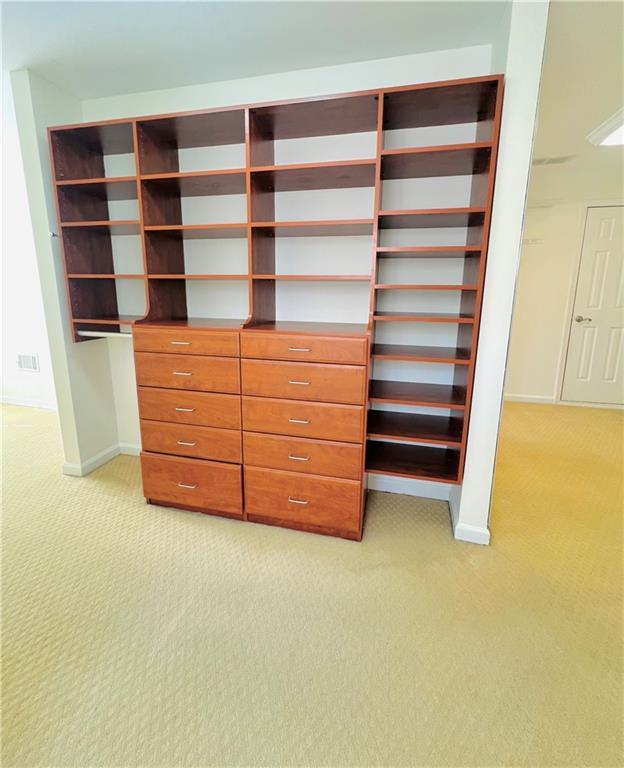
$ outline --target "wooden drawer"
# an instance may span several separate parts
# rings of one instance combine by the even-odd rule
[[[359,538],[361,503],[361,483],[353,480],[337,479],[274,470],[245,467],[244,474],[247,519],[253,520],[337,533],[352,538]]]
[[[241,431],[229,430],[207,427],[175,424],[157,421],[141,420],[141,427],[142,447],[144,451],[169,454],[227,462],[242,463],[241,438]]]
[[[244,397],[242,399],[243,429],[246,431],[325,439],[359,443],[363,441],[364,408],[360,406],[326,404],[267,398]]]
[[[241,356],[251,358],[306,361],[365,365],[367,361],[367,338],[348,338],[317,336],[301,336],[250,331],[241,334]]]
[[[236,517],[242,517],[242,486],[240,465],[184,458],[178,458],[141,453],[141,462],[144,496],[153,502],[168,505],[187,507],[207,512],[215,512]]]
[[[302,473],[360,480],[362,473],[362,445],[254,433],[246,432],[243,436],[243,452],[245,464],[258,467],[295,471]]]
[[[239,358],[215,357],[145,353],[140,352],[135,354],[137,383],[141,386],[147,386],[228,393],[240,393]]]
[[[220,331],[196,329],[154,328],[148,328],[134,325],[133,334],[134,350],[140,352],[165,352],[181,354],[209,355],[222,356],[239,356],[239,335],[237,331]]]
[[[279,397],[326,402],[363,404],[366,399],[366,385],[367,371],[365,367],[267,361],[243,359],[241,363],[242,387],[243,394],[271,397]]]
[[[159,388],[138,387],[139,414],[141,418],[145,419],[237,430],[241,429],[241,407],[239,395],[197,392],[183,392]]]

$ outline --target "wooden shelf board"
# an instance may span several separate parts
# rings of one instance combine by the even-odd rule
[[[447,445],[460,446],[462,439],[463,419],[453,416],[442,416],[374,410],[370,410],[368,414],[368,438],[389,439],[405,442],[416,442]]]
[[[112,273],[108,274],[98,273],[70,273],[66,276],[70,279],[139,279],[143,280],[147,278],[146,274],[140,273]]]
[[[245,143],[244,108],[234,108],[215,111],[199,112],[192,114],[174,115],[166,117],[141,118],[138,122],[139,131],[146,131],[157,137],[159,141],[165,143],[174,142],[178,148],[186,148]]]
[[[250,120],[255,121],[264,135],[277,139],[285,139],[375,131],[377,126],[378,97],[375,92],[355,95],[321,98],[300,102],[286,103],[250,108]]]
[[[481,207],[466,207],[462,208],[397,210],[379,211],[379,229],[427,228],[444,227],[475,227],[483,224],[485,209]]]
[[[163,174],[145,174],[141,176],[142,183],[171,190],[174,194],[184,197],[238,194],[246,194],[246,176],[245,169],[238,168],[205,172],[179,172]]]
[[[377,258],[454,258],[479,257],[481,253],[480,248],[472,246],[424,246],[420,247],[400,246],[381,246],[377,248]]]
[[[154,279],[157,280],[248,280],[248,274],[220,274],[216,273],[206,274],[191,274],[169,273],[161,273],[157,274],[149,274],[147,275],[150,280]]]
[[[64,190],[69,189],[83,191],[87,194],[93,194],[105,196],[109,200],[126,200],[137,199],[137,178],[134,176],[125,176],[123,177],[102,177],[94,179],[68,180],[56,181],[57,188]]]
[[[103,154],[130,154],[134,152],[134,144],[132,126],[132,121],[113,121],[101,124],[81,125],[77,124],[52,128],[50,133],[64,140],[75,140],[87,146],[92,146],[94,150],[101,150]]]
[[[292,281],[319,282],[330,282],[334,281],[341,282],[369,282],[372,275],[305,275],[297,274],[293,275],[277,274],[254,274],[252,279],[265,280]]]
[[[373,402],[380,402],[427,407],[436,407],[463,410],[465,406],[466,388],[452,385],[379,380],[371,380],[369,390],[369,399]]]
[[[342,236],[372,235],[373,221],[369,219],[354,219],[352,220],[293,221],[273,222],[254,222],[251,226],[257,231],[266,231],[276,237],[285,237]]]
[[[291,191],[300,191],[362,187],[372,187],[375,183],[376,160],[356,160],[340,162],[313,163],[256,167],[251,169],[252,173],[252,183],[258,185],[263,189],[276,192]]]
[[[420,445],[409,445],[371,440],[367,442],[365,470],[370,473],[389,475],[449,483],[458,483],[460,451],[452,448],[445,448]]]
[[[387,89],[384,99],[384,112],[383,129],[387,130],[468,123],[491,120],[494,115],[497,89],[501,78],[494,76],[485,78],[472,79],[468,82],[445,84],[423,85],[417,88],[399,87],[395,89]]]
[[[81,323],[90,324],[103,324],[107,325],[116,324],[132,324],[144,317],[141,315],[119,315],[115,316],[94,318],[73,318],[72,321],[75,324]]]
[[[299,335],[330,335],[350,337],[355,336],[367,336],[369,327],[365,324],[339,323],[315,322],[289,321],[278,321],[269,322],[262,322],[247,326],[243,330],[247,332],[274,332]]]
[[[424,362],[458,364],[470,364],[470,350],[466,348],[387,344],[374,344],[372,347],[371,356],[376,359],[382,359],[413,362]]]
[[[438,284],[375,284],[375,290],[385,290],[430,291],[477,291],[477,285],[459,284],[461,285]]]
[[[245,321],[242,319],[220,318],[192,318],[172,320],[147,320],[139,322],[139,326],[160,327],[187,328],[207,328],[216,330],[221,329],[227,330],[234,329],[240,329]]]
[[[381,180],[469,175],[486,173],[489,169],[492,144],[488,142],[477,142],[468,144],[447,145],[428,147],[415,147],[395,149],[382,150],[381,173]]]
[[[413,313],[401,311],[375,311],[373,319],[379,322],[415,322],[438,323],[469,324],[474,323],[474,316],[463,313],[456,314],[436,313]]]
[[[245,238],[247,233],[247,225],[243,223],[220,223],[222,224],[174,225],[157,225],[147,226],[144,228],[146,233],[180,233],[183,239],[214,239]]]
[[[89,229],[93,231],[108,231],[112,235],[130,235],[139,234],[139,220],[129,220],[103,221],[85,221],[65,222],[61,223],[62,230],[79,229]]]

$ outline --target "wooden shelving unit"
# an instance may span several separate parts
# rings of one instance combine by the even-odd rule
[[[50,128],[49,137],[71,321],[74,341],[90,340],[79,332],[115,331],[137,322],[189,328],[242,328],[267,332],[337,335],[370,334],[368,441],[365,471],[449,483],[461,483],[468,428],[488,243],[502,101],[501,75],[448,82],[384,89],[314,99]],[[276,294],[289,283],[302,285],[369,285],[368,324],[299,323],[276,318]],[[325,238],[370,237],[372,261],[355,270],[280,270],[275,243],[282,238],[318,238],[320,252]],[[372,214],[356,219],[336,208],[334,217],[280,217],[277,195],[363,188],[375,195]],[[280,162],[279,145],[288,140],[374,133],[377,150],[361,158],[332,158],[314,162]],[[188,293],[191,288],[214,283],[215,290],[229,282],[247,287],[248,307],[240,319],[192,317]],[[238,240],[247,249],[246,268],[226,265],[222,274],[207,263],[189,262],[186,250],[193,241]],[[137,246],[130,268],[126,259],[130,244]],[[202,218],[197,207],[203,200],[208,214]],[[213,200],[229,211],[222,217]],[[403,184],[406,190],[402,198],[396,191]]]

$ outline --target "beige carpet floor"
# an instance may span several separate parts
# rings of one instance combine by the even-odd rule
[[[615,766],[622,764],[622,443],[624,415],[615,411],[511,404],[505,410],[492,522],[493,542],[489,548],[453,541],[445,503],[386,494],[371,495],[364,541],[357,543],[147,506],[141,498],[138,459],[121,456],[86,478],[63,477],[57,420],[54,414],[18,408],[5,409],[3,561],[3,766],[74,768],[160,766]]]

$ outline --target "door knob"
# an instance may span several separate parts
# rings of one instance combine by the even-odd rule
[[[589,317],[583,317],[582,315],[578,315],[574,318],[577,323],[581,323],[586,321],[591,322],[593,318]]]

